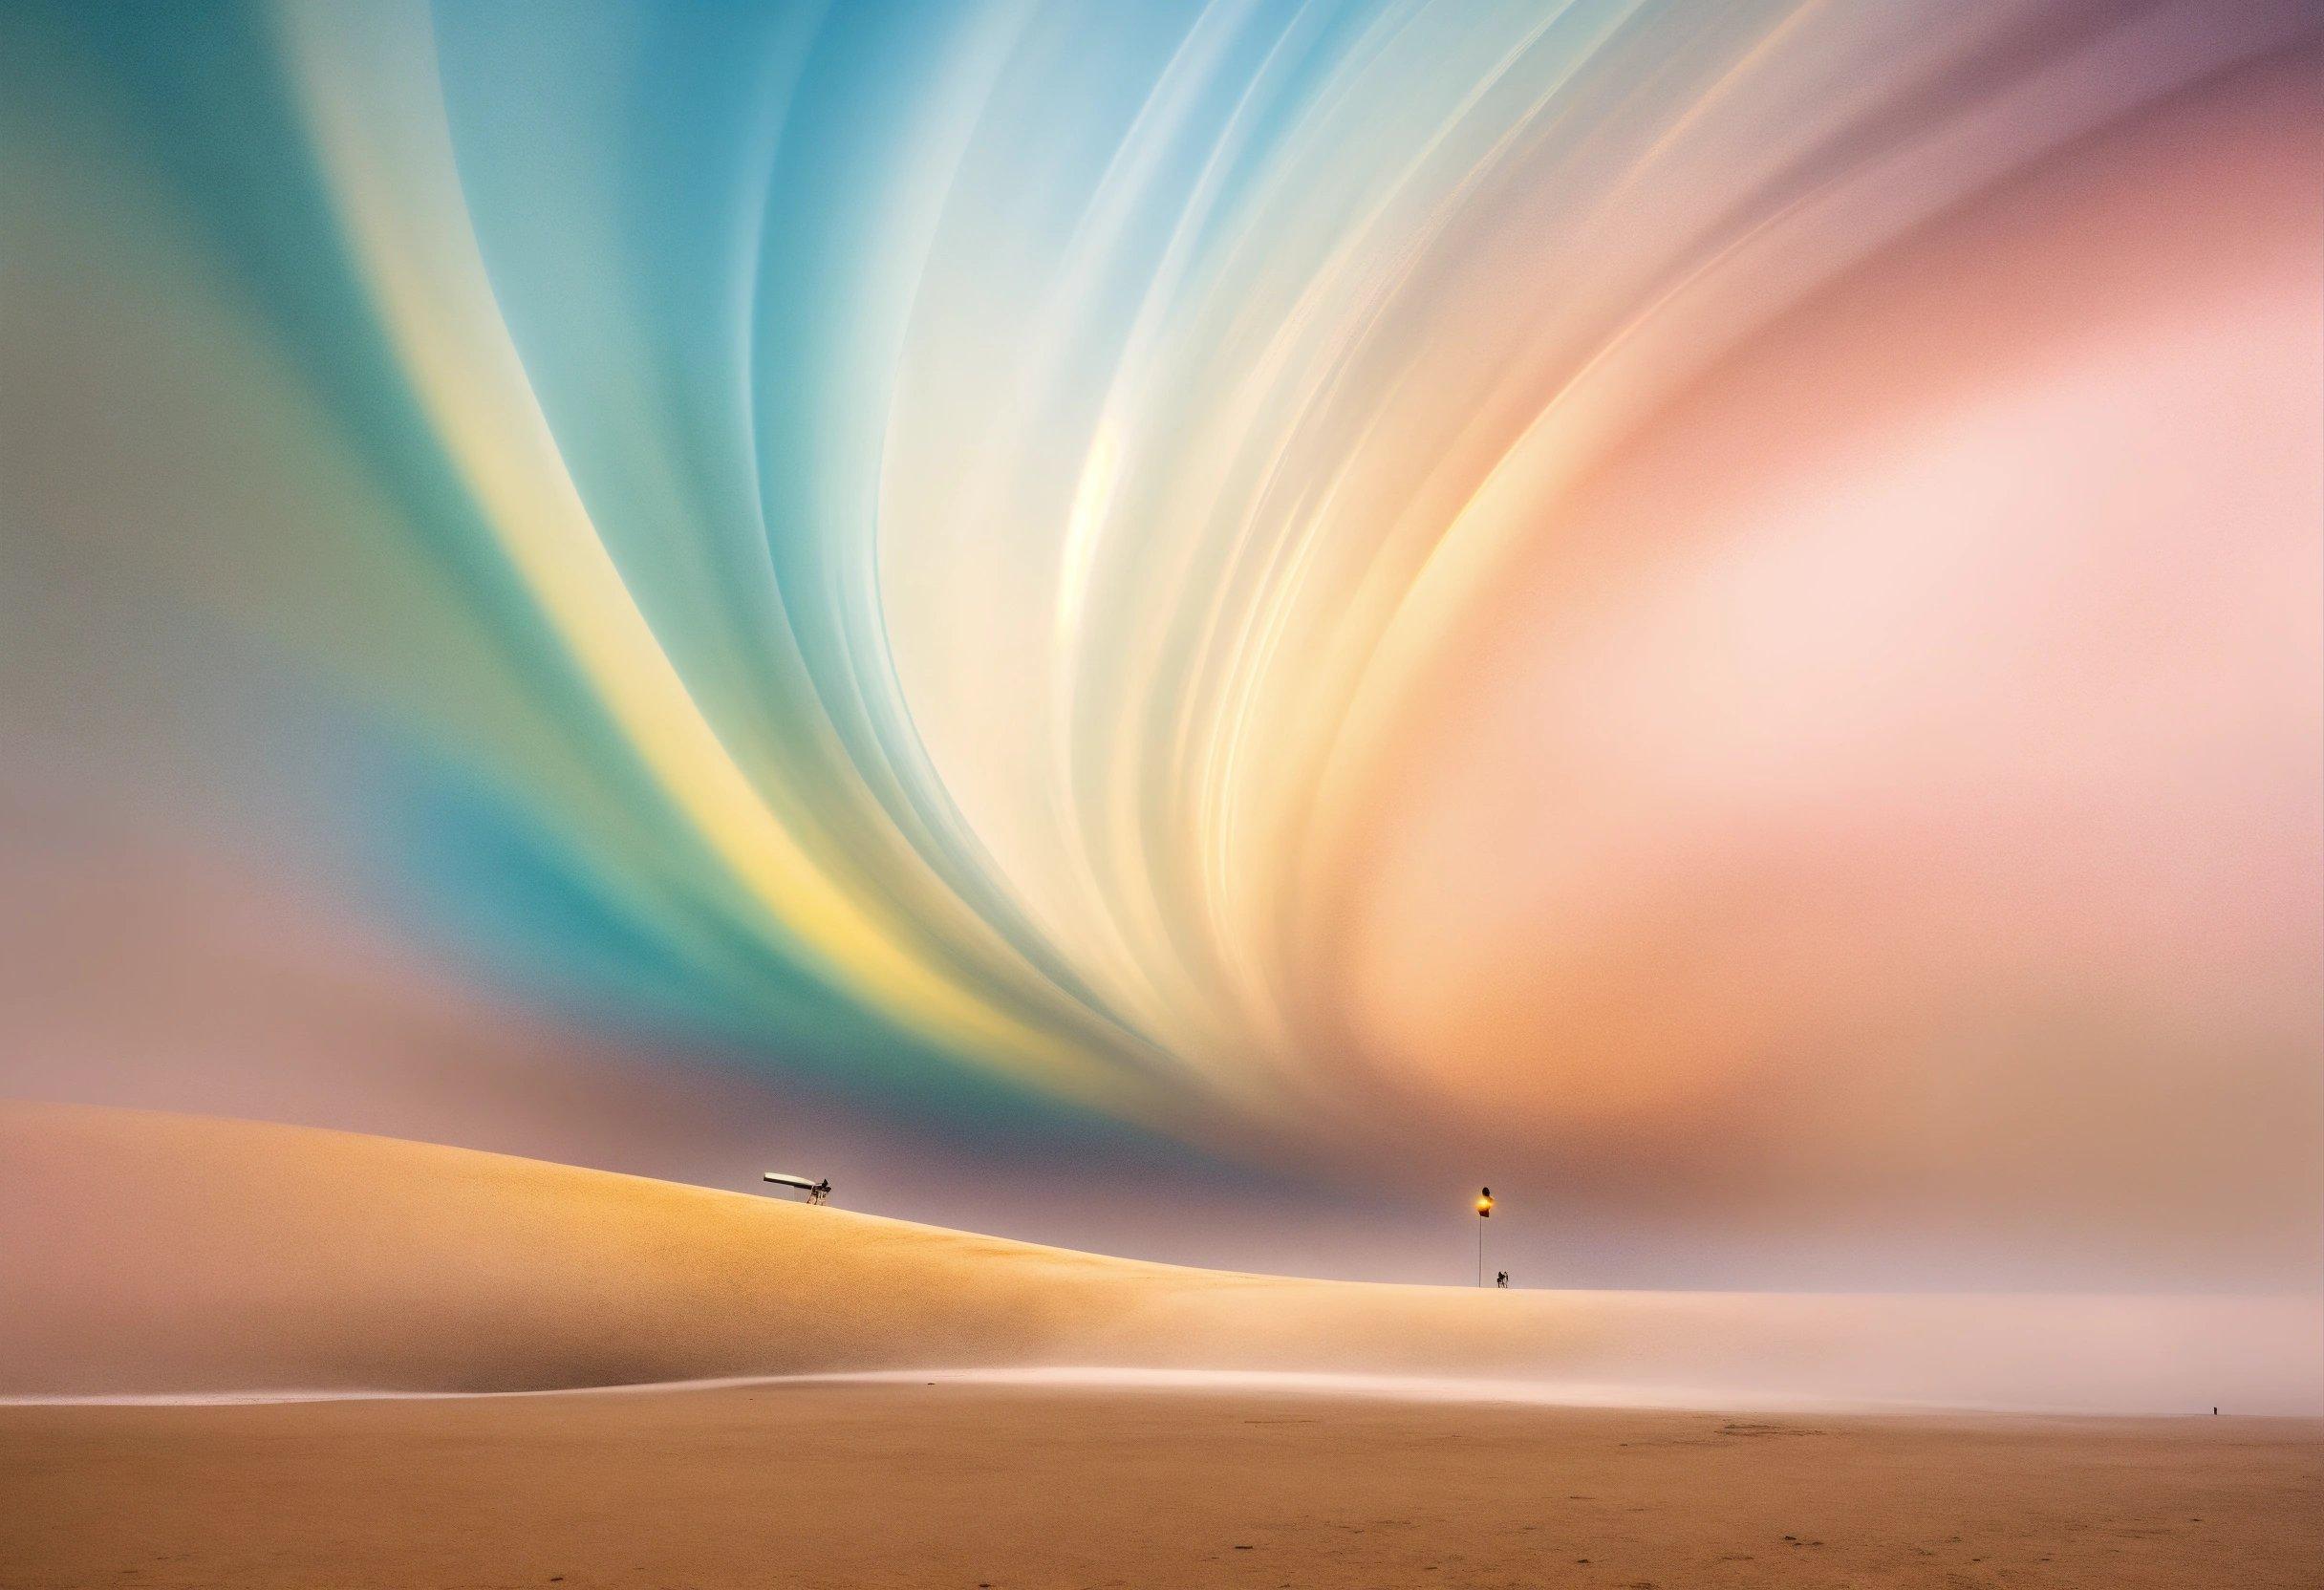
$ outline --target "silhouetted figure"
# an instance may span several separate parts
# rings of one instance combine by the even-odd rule
[[[1497,1271],[1496,1284],[1497,1289],[1508,1289],[1510,1281],[1510,1273],[1505,1270]]]

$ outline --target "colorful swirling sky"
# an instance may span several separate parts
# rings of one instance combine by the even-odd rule
[[[2324,789],[2319,788],[2319,7],[2297,0],[1628,0],[669,5],[624,0],[28,6],[0,10],[6,717],[14,1089],[247,1107],[205,1077],[273,1051],[281,1114],[394,1085],[481,1111],[463,1053],[524,1048],[540,1108],[582,1046],[651,1081],[669,1053],[710,1054],[749,1087],[1054,1164],[1091,1154],[1338,1186],[1381,1150],[1492,1167],[1608,1218],[2007,1247],[2031,1223],[2105,1274],[2304,1276],[2324,1176]]]

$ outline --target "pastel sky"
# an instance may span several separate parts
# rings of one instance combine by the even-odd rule
[[[522,0],[110,7],[0,4],[0,1091],[320,1122],[742,1186],[763,1164],[831,1175],[858,1207],[1120,1252],[1313,1273],[1459,1279],[1474,1184],[1506,1193],[1505,1251],[1529,1278],[1615,1284],[2307,1287],[2324,1258],[2324,8],[2311,0],[1649,0],[735,4]]]

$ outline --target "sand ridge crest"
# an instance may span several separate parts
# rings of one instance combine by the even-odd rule
[[[309,1128],[74,1106],[9,1104],[0,1116],[0,1396],[492,1392],[858,1373],[1254,1374],[1446,1383],[1498,1395],[1585,1401],[1609,1386],[1625,1402],[1733,1408],[1870,1405],[2166,1413],[2324,1411],[2324,1304],[2304,1299],[1866,1296],[1471,1290],[1254,1277],[1105,1257],[860,1214],[502,1155]]]

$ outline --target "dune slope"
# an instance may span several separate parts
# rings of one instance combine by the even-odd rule
[[[5,1105],[0,1121],[0,1395],[111,1395],[283,1390],[488,1391],[892,1368],[1069,1365],[1451,1377],[1528,1383],[1547,1394],[1744,1407],[1810,1399],[2156,1412],[2324,1410],[2324,1311],[2308,1300],[1856,1297],[1511,1292],[1309,1281],[1198,1271],[1070,1253],[824,1208],[466,1150],[301,1128],[51,1105]]]

